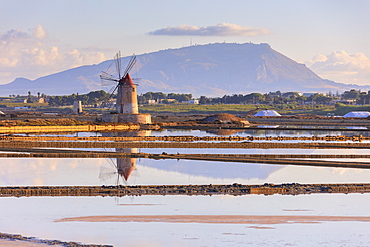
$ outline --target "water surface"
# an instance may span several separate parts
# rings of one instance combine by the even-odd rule
[[[314,223],[254,224],[168,223],[162,222],[56,222],[62,218],[88,216],[179,215],[244,215],[293,216],[297,215],[312,216],[369,216],[370,194],[314,194],[293,196],[286,195],[204,196],[149,196],[116,198],[112,197],[42,197],[0,198],[0,232],[4,232],[48,239],[100,244],[112,244],[116,246],[279,246],[369,246],[370,238],[368,231],[370,223],[357,221],[320,222]],[[365,169],[333,168],[322,168],[312,167],[184,160],[110,159],[90,158],[82,159],[0,158],[0,186],[62,185],[114,185],[118,184],[139,185],[183,184],[226,184],[239,183],[243,184],[284,183],[369,183],[370,171]],[[121,149],[112,151],[126,152],[173,153],[293,154],[368,154],[370,150],[364,149],[332,150],[272,149]],[[231,133],[240,136],[277,136],[352,135],[351,132],[274,131],[258,131]],[[153,131],[151,135],[183,135],[208,136],[214,134],[201,131],[188,131],[169,130],[161,132]],[[101,135],[94,133],[78,133],[79,136]],[[361,162],[370,162],[363,158]]]

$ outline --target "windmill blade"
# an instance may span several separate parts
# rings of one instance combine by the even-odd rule
[[[111,81],[118,82],[119,82],[119,80],[114,78],[104,77],[105,76],[100,76],[101,80]]]
[[[111,73],[116,73],[116,71],[113,71],[113,68],[111,68],[113,64],[115,61],[115,59],[112,59],[111,62],[108,67],[105,71],[102,71],[102,75],[101,73],[100,77],[105,76],[103,77],[113,78],[120,79],[116,77],[118,76],[111,75],[113,74]]]
[[[115,62],[116,71],[118,75],[118,78],[121,78],[121,55],[120,50],[116,55],[114,60]]]
[[[130,56],[130,59],[128,63],[124,72],[124,77],[125,77],[128,71],[128,68],[133,61],[134,57],[133,55],[131,58]]]
[[[115,73],[115,72],[111,70],[111,67],[114,61],[114,59],[106,70],[101,72],[100,77],[102,86],[105,86],[115,84],[119,81],[119,77],[118,79],[117,76],[112,74],[112,72]]]
[[[99,175],[99,179],[102,181],[106,181],[111,179],[111,178],[116,176],[117,172],[113,172],[112,169],[105,168],[101,168],[100,171]]]
[[[130,59],[130,60],[124,72],[123,77],[127,77],[126,76],[130,71],[135,64],[136,62],[136,57],[134,54]]]
[[[134,83],[135,84],[139,84],[139,82],[140,82],[142,78],[132,78],[132,80]]]
[[[109,101],[113,96],[119,85],[118,83],[117,85],[112,88],[108,93],[110,93],[110,95],[106,101],[102,104],[102,107],[106,107],[108,105]]]
[[[119,81],[119,77],[118,79],[117,77],[106,72],[102,71],[102,74],[100,76],[101,79],[106,78],[114,79],[118,81]]]
[[[119,85],[115,85],[117,86],[113,87],[113,91],[111,88],[111,92],[110,95],[107,100],[105,106],[108,105],[110,100],[113,96]]]
[[[132,63],[129,63],[126,69],[126,73],[125,74],[129,73],[133,67],[136,63],[137,59],[136,61],[136,56],[133,56],[131,62]]]
[[[115,85],[119,82],[119,80],[114,78],[104,76],[100,76],[101,80],[101,84],[102,86]]]

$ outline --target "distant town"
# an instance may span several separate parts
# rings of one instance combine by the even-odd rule
[[[345,114],[345,111],[356,110],[370,110],[370,92],[365,92],[360,90],[352,89],[341,94],[337,92],[319,93],[283,92],[279,91],[264,93],[265,94],[257,93],[225,95],[221,97],[209,97],[205,96],[195,97],[191,94],[154,92],[149,92],[138,95],[138,102],[143,112],[151,112],[150,107],[154,105],[157,110],[161,107],[184,107],[187,105],[198,105],[200,112],[214,111],[210,107],[206,108],[201,106],[224,105],[243,105],[245,110],[250,110],[263,108],[289,112],[293,114],[304,113],[312,113],[321,115],[340,114]],[[112,95],[102,90],[98,91],[93,91],[86,94],[76,94],[56,96],[49,96],[41,92],[33,93],[29,91],[27,95],[9,95],[9,97],[0,97],[0,111],[4,113],[8,111],[50,111],[54,112],[65,111],[73,111],[73,106],[79,101],[86,112],[103,112],[114,108],[116,95]],[[193,106],[192,111],[195,111]]]

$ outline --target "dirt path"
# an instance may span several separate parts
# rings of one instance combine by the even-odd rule
[[[196,223],[219,224],[250,224],[254,225],[265,224],[284,224],[307,223],[336,222],[342,221],[349,222],[370,222],[370,217],[364,216],[307,216],[285,215],[281,216],[269,215],[136,215],[118,216],[112,215],[114,216],[89,216],[83,217],[63,218],[55,222],[76,222],[80,221],[87,222],[155,222],[178,223]]]

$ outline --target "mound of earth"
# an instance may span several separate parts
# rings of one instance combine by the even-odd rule
[[[246,120],[235,116],[231,114],[223,113],[218,114],[212,115],[200,120],[202,122],[212,123],[221,124],[249,124],[249,121]]]

